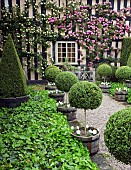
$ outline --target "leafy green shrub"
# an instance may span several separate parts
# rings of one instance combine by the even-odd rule
[[[127,62],[127,66],[130,67],[131,67],[131,52],[130,54]]]
[[[131,52],[131,37],[127,37],[123,39],[122,46],[122,50],[120,60],[120,65],[122,66],[126,66],[127,64],[128,58]]]
[[[61,70],[57,68],[52,68],[48,69],[45,73],[46,78],[49,82],[53,82],[54,84],[56,76],[61,72]]]
[[[106,128],[104,132],[104,137],[105,143],[108,148],[110,153],[117,159],[122,162],[126,164],[131,164],[131,128],[131,107],[124,109],[113,114],[108,121],[106,125]]]
[[[131,103],[131,88],[128,88],[128,90],[127,101],[130,105]]]
[[[48,69],[53,68],[58,68],[58,67],[54,65],[52,65],[48,66],[45,70],[45,73]]]
[[[38,170],[43,169],[61,170],[80,169],[85,169],[96,170],[98,169],[94,163],[90,159],[88,150],[81,143],[74,139],[70,136],[71,130],[65,116],[59,112],[56,112],[56,104],[55,100],[48,98],[48,91],[34,91],[31,89],[29,89],[30,93],[30,100],[19,107],[14,109],[10,109],[0,108],[0,123],[2,138],[3,147],[1,149],[1,153],[0,166],[2,170],[8,169],[29,170],[34,169]]]
[[[122,82],[123,82],[128,79],[131,79],[131,68],[127,66],[123,66],[119,67],[116,71],[115,76],[116,74],[116,78],[117,78]]]
[[[109,90],[109,94],[112,96],[116,95],[115,94],[116,88],[121,88],[122,89],[123,88],[123,84],[118,82],[115,82],[111,83],[111,88]],[[126,84],[124,84],[124,87],[126,87]]]
[[[101,64],[100,67],[99,65],[96,71],[98,75],[102,78],[104,78],[104,83],[105,81],[105,80],[109,75],[110,77],[112,73],[112,69],[109,65],[105,64]]]
[[[111,64],[112,73],[110,77],[110,78],[112,82],[116,82],[117,80],[115,75],[117,68],[116,66],[112,66]]]
[[[63,72],[58,75],[57,76],[55,80],[56,87],[60,90],[66,92],[68,92],[70,90],[71,86],[77,82],[78,82],[78,79],[76,75],[70,72],[66,71],[67,72]]]
[[[95,84],[90,82],[82,81],[84,82],[78,82],[73,85],[70,89],[69,94],[69,101],[71,106],[78,108],[84,109],[85,117],[85,134],[86,132],[86,110],[90,109],[92,109],[90,110],[95,109],[100,106],[100,105],[102,101],[102,92],[100,88]]]
[[[9,34],[3,50],[2,57],[0,64],[0,97],[5,98],[12,97],[16,97],[25,96],[27,92],[26,91],[27,87],[26,86],[26,82],[23,70],[18,56],[12,39],[10,34]]]

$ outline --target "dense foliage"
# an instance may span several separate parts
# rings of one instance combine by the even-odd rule
[[[86,110],[90,109],[94,109],[100,106],[100,105],[102,101],[102,92],[100,88],[95,84],[90,82],[82,81],[83,82],[78,82],[71,87],[69,93],[69,101],[71,106],[78,108],[82,108]]]
[[[58,67],[54,65],[52,65],[48,66],[45,70],[45,74],[46,73],[48,69],[53,68],[58,68]]]
[[[97,170],[96,166],[90,159],[88,150],[79,142],[73,138],[70,134],[71,130],[67,122],[66,117],[59,112],[58,114],[56,111],[56,104],[55,100],[48,98],[48,91],[31,91],[30,94],[30,100],[19,107],[14,109],[10,109],[0,108],[0,113],[1,121],[0,119],[1,133],[1,141],[0,150],[1,154],[0,165],[2,170],[8,169],[9,170],[13,169],[24,170],[40,170],[44,169],[61,170],[73,170],[80,169]]]
[[[71,72],[67,71],[65,72],[63,72],[58,75],[57,76],[55,80],[56,87],[60,90],[66,92],[68,92],[73,84],[77,83],[78,81],[78,79],[76,75]]]
[[[131,67],[131,52],[128,58],[127,65],[129,67]]]
[[[45,76],[46,78],[49,82],[53,82],[54,83],[57,75],[62,72],[61,71],[59,68],[51,68],[49,69],[45,72]]]
[[[124,82],[126,80],[131,79],[131,67],[126,66],[123,66],[119,67],[116,71],[115,76],[116,74],[116,78],[117,78],[122,82]]]
[[[98,75],[102,78],[104,78],[104,82],[105,80],[109,75],[110,77],[112,73],[112,69],[111,66],[110,66],[106,64],[103,64],[99,66],[98,67],[96,71]]]
[[[110,153],[117,159],[122,162],[126,164],[131,164],[131,128],[131,107],[124,109],[113,114],[108,121],[106,125],[106,128],[104,132],[104,137],[105,143],[108,148]]]
[[[128,59],[131,52],[131,37],[127,37],[123,39],[122,46],[122,50],[120,60],[120,65],[122,66],[126,66],[127,64]]]
[[[8,37],[7,41],[6,41],[2,55],[2,58],[0,62],[0,97],[5,98],[12,97],[16,97],[25,96],[26,94],[26,82],[23,70],[18,56],[12,39],[10,34],[9,33]]]

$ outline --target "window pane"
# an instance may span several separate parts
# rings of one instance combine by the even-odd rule
[[[69,52],[71,52],[71,48],[68,47],[67,50]]]
[[[65,47],[66,49],[66,43],[62,43],[62,47]]]
[[[72,52],[75,52],[75,48],[72,48]]]
[[[75,43],[72,43],[72,47],[76,48],[75,47]]]
[[[58,43],[58,47],[61,47],[61,43]]]
[[[61,48],[58,48],[58,52],[61,52]]]
[[[71,43],[69,43],[68,42],[67,47],[71,47]]]
[[[66,48],[62,48],[62,52],[66,53]]]

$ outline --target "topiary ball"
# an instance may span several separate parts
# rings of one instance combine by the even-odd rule
[[[112,70],[111,66],[110,66],[107,64],[103,64],[99,66],[98,67],[96,71],[97,73],[100,77],[106,77],[111,76],[112,72]]]
[[[68,72],[63,72],[58,75],[57,76],[55,80],[56,87],[60,90],[66,92],[68,92],[73,84],[77,83],[78,81],[78,79],[76,75],[72,73],[67,71]]]
[[[100,106],[100,105],[102,101],[102,92],[100,88],[95,84],[91,82],[81,81],[83,82],[78,82],[71,87],[69,93],[69,99],[70,105],[77,108],[81,108],[86,110],[89,109],[95,109]]]
[[[128,79],[131,79],[131,67],[126,66],[122,66],[117,69],[115,74],[116,78],[117,78],[121,81],[124,81]]]
[[[45,73],[48,69],[53,68],[58,68],[58,67],[54,65],[52,65],[48,66],[45,70]]]
[[[48,69],[45,73],[46,78],[49,82],[53,82],[54,84],[56,76],[60,73],[61,73],[61,70],[58,68],[52,68]]]
[[[105,143],[108,148],[109,152],[117,159],[122,162],[126,164],[131,164],[131,107],[124,109],[117,112],[112,115],[109,119],[106,125],[106,128],[104,132],[104,137]]]

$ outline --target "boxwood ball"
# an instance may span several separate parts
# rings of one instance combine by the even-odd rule
[[[68,71],[64,72],[61,72],[59,75],[58,74],[55,80],[56,87],[60,90],[66,92],[68,92],[73,84],[77,83],[78,81],[78,77],[74,74]]]
[[[105,143],[108,148],[109,152],[118,160],[126,164],[131,164],[131,107],[128,108],[124,109],[123,109],[113,114],[109,119],[106,125],[106,128],[104,132],[104,137]]]
[[[91,82],[83,81],[79,82],[78,82],[71,87],[69,93],[69,101],[71,106],[78,108],[84,109],[86,110],[91,109],[95,109],[101,105],[102,99],[102,92],[100,88],[95,84]]]

